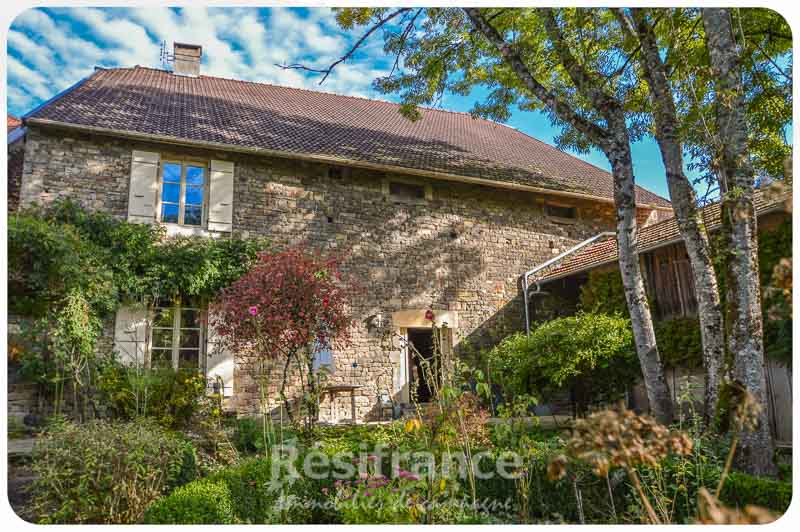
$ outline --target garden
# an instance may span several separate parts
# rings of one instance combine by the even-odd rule
[[[31,208],[9,217],[9,313],[19,317],[19,331],[10,342],[9,355],[25,379],[36,385],[44,407],[15,432],[36,438],[33,450],[11,469],[28,477],[18,514],[35,523],[263,524],[340,523],[492,524],[535,523],[766,523],[788,510],[792,492],[790,467],[780,462],[778,478],[755,477],[736,471],[732,465],[739,434],[752,428],[761,407],[746,390],[735,390],[725,402],[726,410],[712,429],[686,400],[670,427],[624,407],[625,392],[639,376],[630,323],[624,314],[593,306],[588,288],[579,314],[540,323],[529,335],[513,334],[498,344],[451,359],[436,349],[432,360],[419,356],[422,372],[442,367],[440,379],[431,378],[433,398],[423,404],[415,399],[401,420],[330,426],[319,422],[319,393],[326,376],[314,362],[314,353],[347,345],[352,318],[348,303],[359,291],[334,258],[300,248],[276,250],[260,240],[167,239],[158,227],[131,224],[61,201],[48,208]],[[264,408],[258,416],[236,418],[197,370],[124,366],[103,337],[120,303],[189,298],[201,299],[223,343],[239,352],[251,369],[263,403],[277,408]],[[563,425],[536,416],[537,406],[568,390],[574,393],[577,417]],[[301,377],[297,383],[285,379],[290,368]]]

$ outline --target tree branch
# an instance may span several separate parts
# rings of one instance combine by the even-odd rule
[[[415,22],[423,10],[425,8],[419,8],[413,16],[410,22],[406,26],[400,37],[400,46],[396,54],[394,63],[388,77],[391,77],[399,66],[399,62],[405,47],[408,36],[415,26]]]
[[[365,32],[345,54],[326,68],[322,69],[314,69],[298,63],[287,65],[275,64],[282,69],[295,69],[324,74],[319,84],[323,84],[327,78],[338,65],[348,60],[373,33],[391,20],[398,16],[411,10],[411,8],[400,8],[383,18],[379,18],[377,22]]]
[[[555,17],[554,8],[544,8],[539,11],[544,15],[543,20],[546,31],[560,60],[570,78],[580,93],[591,102],[594,106],[605,118],[618,113],[622,109],[618,101],[601,88],[605,84],[598,82],[597,76],[587,70],[584,66],[580,64],[570,50]]]
[[[568,123],[573,127],[585,135],[594,143],[600,146],[606,143],[607,131],[602,127],[578,114],[571,106],[559,98],[536,79],[521,57],[494,27],[490,25],[478,8],[463,8],[474,27],[480,33],[494,46],[527,88],[561,120]]]

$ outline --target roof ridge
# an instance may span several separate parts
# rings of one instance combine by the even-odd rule
[[[246,80],[221,76],[213,76],[201,74],[196,78],[216,79],[246,84],[265,86],[297,91],[328,95],[332,96],[386,104],[400,108],[402,104],[383,99],[343,94],[329,91],[317,90],[278,84],[261,81]],[[150,70],[167,74],[175,74],[171,71],[158,68],[139,65],[131,67],[95,67],[104,70],[128,70],[139,69]],[[419,105],[419,108],[424,110],[444,113],[449,114],[463,115],[473,117],[472,113]],[[493,124],[497,124],[513,130],[517,129],[507,125],[480,117],[474,117],[474,119],[483,121]]]

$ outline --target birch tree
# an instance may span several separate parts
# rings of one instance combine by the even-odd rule
[[[716,130],[719,140],[716,163],[716,170],[720,178],[722,197],[722,220],[725,245],[724,261],[726,274],[727,347],[732,356],[732,376],[753,394],[762,405],[766,405],[766,383],[764,367],[763,332],[757,249],[757,223],[754,204],[754,172],[748,149],[748,129],[744,109],[743,87],[741,81],[742,58],[731,21],[731,14],[728,9],[709,8],[703,10],[702,17],[715,88]],[[773,462],[774,448],[769,426],[767,409],[762,407],[757,430],[739,434],[740,445],[736,463],[741,469],[754,474],[774,474],[776,469]]]
[[[647,9],[630,9],[630,16],[626,9],[617,9],[615,13],[622,29],[640,53],[638,61],[649,91],[654,124],[654,135],[659,147],[666,174],[669,192],[680,234],[684,242],[692,269],[701,333],[705,374],[704,412],[707,426],[716,410],[722,376],[725,348],[723,319],[719,292],[709,239],[695,191],[685,172],[679,119],[665,62],[660,55],[661,49],[653,26],[666,14],[663,10],[654,16]]]

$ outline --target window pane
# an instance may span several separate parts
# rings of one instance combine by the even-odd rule
[[[180,330],[180,348],[199,348],[200,342],[200,332],[197,330],[185,329]]]
[[[179,217],[179,206],[176,204],[162,204],[162,212],[161,221],[164,223],[178,223]]]
[[[174,183],[164,183],[162,187],[162,201],[172,203],[178,203],[180,198],[180,184]]]
[[[185,203],[188,204],[202,205],[203,201],[203,188],[195,186],[188,186],[187,184],[185,198]]]
[[[180,327],[183,328],[200,328],[199,319],[199,310],[191,309],[181,309],[181,318]]]
[[[195,369],[199,368],[199,349],[186,349],[188,350],[181,349],[179,353],[178,369]]]
[[[199,205],[195,206],[190,206],[186,205],[184,213],[184,225],[201,225],[202,215],[202,206]]]
[[[155,328],[153,329],[152,344],[153,348],[171,348],[173,344],[173,331],[171,328],[167,329],[162,329]]]
[[[173,325],[174,309],[170,308],[157,308],[155,314],[154,321],[153,323],[154,327],[167,327],[171,328]]]
[[[163,168],[163,181],[165,182],[180,183],[181,173],[181,165],[174,163],[164,163]]]
[[[187,166],[186,173],[186,181],[187,185],[204,185],[204,168],[200,167],[192,166]]]
[[[153,349],[151,353],[151,368],[155,369],[162,368],[173,368],[172,359],[172,350]]]

